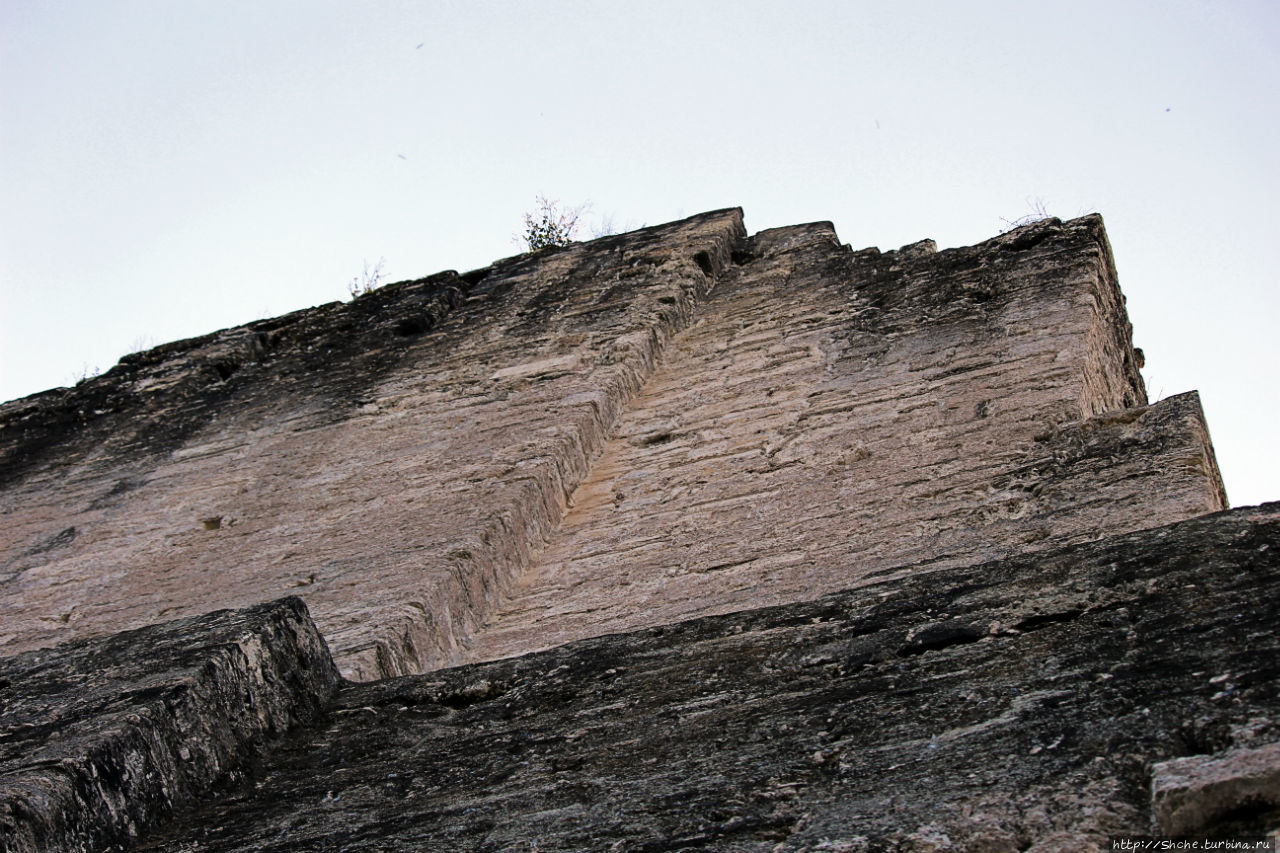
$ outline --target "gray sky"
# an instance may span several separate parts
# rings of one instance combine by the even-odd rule
[[[1280,187],[1277,160],[1280,5],[1264,2],[721,2],[435,2],[0,0],[0,400],[23,396],[109,367],[125,352],[348,296],[346,283],[383,257],[388,281],[477,267],[520,250],[513,238],[539,192],[570,205],[591,202],[593,218],[623,230],[726,206],[743,206],[749,230],[829,218],[845,243],[889,249],[930,236],[943,248],[980,242],[1040,206],[1062,219],[1097,210],[1106,220],[1152,398],[1200,390],[1233,506],[1280,498],[1275,325],[1280,309],[1272,244]]]

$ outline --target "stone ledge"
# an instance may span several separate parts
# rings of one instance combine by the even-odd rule
[[[194,805],[219,784],[239,779],[263,746],[300,724],[314,723],[338,686],[337,671],[300,598],[290,598],[237,611],[224,611],[0,659],[0,850],[12,853],[117,849],[169,817],[174,810]]]
[[[287,743],[250,786],[145,841],[142,850],[258,851],[585,850],[670,851],[962,850],[1015,851],[1103,850],[1109,834],[1144,834],[1153,828],[1152,768],[1176,759],[1240,748],[1242,730],[1261,744],[1275,741],[1280,700],[1275,691],[1280,655],[1273,623],[1280,585],[1280,504],[1227,512],[1096,542],[944,571],[901,576],[820,599],[585,640],[538,654],[342,688],[323,727]]]

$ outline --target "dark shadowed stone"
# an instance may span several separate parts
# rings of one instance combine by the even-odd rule
[[[174,851],[556,851],[1105,850],[1107,834],[1153,832],[1152,778],[1158,766],[1160,809],[1177,815],[1179,790],[1169,762],[1188,756],[1226,757],[1210,767],[1221,803],[1195,819],[1197,831],[1260,832],[1268,809],[1231,800],[1265,791],[1270,775],[1256,767],[1280,739],[1280,646],[1273,617],[1280,603],[1280,505],[1270,504],[1034,555],[890,580],[805,603],[755,610],[574,643],[544,653],[341,689],[326,723],[291,740],[252,783],[152,839],[142,849]],[[1247,777],[1226,785],[1234,765]]]
[[[0,659],[0,850],[10,853],[117,849],[177,810],[200,804],[215,786],[240,779],[261,750],[300,723],[313,723],[337,686],[337,675],[326,647],[299,599],[291,598],[238,611],[225,611]]]

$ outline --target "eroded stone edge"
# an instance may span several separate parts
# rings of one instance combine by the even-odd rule
[[[123,708],[82,721],[89,736],[75,737],[0,778],[0,848],[7,853],[107,849],[126,844],[222,784],[239,776],[263,744],[277,739],[294,727],[315,722],[338,689],[339,677],[326,645],[300,599],[293,597],[249,608],[186,619],[133,632],[137,643],[168,640],[174,632],[191,631],[191,642],[174,650],[174,675],[162,691],[147,690],[148,699],[128,704],[138,685],[129,680],[118,684]],[[87,644],[74,642],[51,652],[73,654]],[[10,695],[22,690],[21,676],[3,688]],[[193,651],[203,658],[194,668],[187,663]],[[10,660],[49,654],[46,649]]]

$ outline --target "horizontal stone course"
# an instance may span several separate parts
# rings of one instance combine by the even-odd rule
[[[1154,831],[1255,832],[1280,813],[1271,760],[1276,748],[1276,505],[1230,512],[1195,392],[1149,404],[1101,217],[1035,222],[974,246],[941,251],[928,239],[896,251],[850,250],[825,221],[747,235],[737,209],[384,287],[368,295],[132,354],[101,378],[0,406],[0,648],[0,724],[0,850],[154,850],[1102,850],[1107,834]]]
[[[630,235],[504,260],[485,270],[389,285],[359,299],[159,348],[135,357],[84,385],[0,407],[0,457],[9,485],[0,495],[0,591],[10,607],[0,631],[0,651],[16,651],[223,606],[241,606],[293,593],[306,598],[347,676],[365,679],[432,668],[455,659],[457,637],[469,633],[551,530],[621,411],[651,373],[672,335],[684,326],[742,235],[741,212],[728,209]]]
[[[667,352],[664,363],[627,411],[549,543],[469,642],[471,660],[499,658],[588,636],[772,602],[793,601],[848,587],[866,575],[896,564],[935,569],[1167,523],[1227,506],[1198,398],[1194,393],[1147,406],[1105,237],[1097,216],[1069,223],[1043,222],[964,250],[850,254],[825,223],[765,231],[745,243],[746,262],[728,271],[706,302],[699,319]]]

